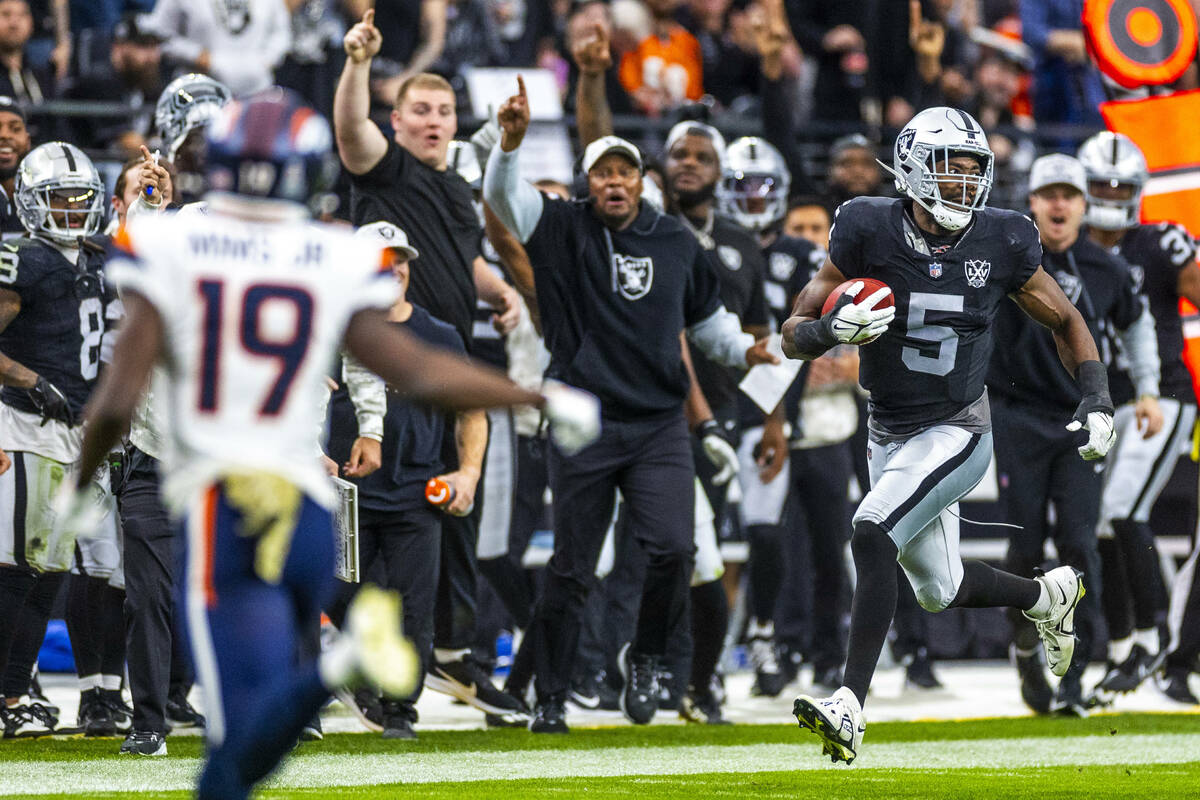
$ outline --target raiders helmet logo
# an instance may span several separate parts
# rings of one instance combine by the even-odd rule
[[[721,260],[728,269],[732,271],[738,271],[742,265],[742,255],[736,248],[726,245],[721,245],[717,247],[717,252]]]
[[[652,259],[648,257],[636,257],[613,253],[612,260],[614,286],[624,298],[631,300],[637,300],[645,296],[650,291],[653,281],[653,266]]]
[[[990,262],[985,260],[967,260],[964,264],[964,270],[968,285],[972,288],[978,289],[983,288],[990,273]]]
[[[901,161],[907,158],[917,133],[915,129],[907,129],[901,133],[896,142],[896,151]]]
[[[1063,292],[1073,304],[1077,304],[1081,295],[1082,285],[1080,278],[1070,273],[1063,271],[1056,271],[1053,276]]]

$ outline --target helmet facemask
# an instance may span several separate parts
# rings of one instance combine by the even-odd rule
[[[917,186],[907,185],[904,190],[914,201],[931,214],[939,226],[956,232],[969,224],[973,213],[985,207],[992,182],[993,156],[986,148],[951,146],[930,147],[919,143],[913,147],[910,159],[922,159],[924,170],[917,177]],[[955,171],[950,161],[965,156],[973,159],[980,165],[980,171],[976,174]]]
[[[1112,231],[1123,230],[1136,226],[1139,222],[1143,183],[1139,181],[1120,180],[1116,178],[1094,178],[1089,175],[1088,189],[1086,193],[1087,207],[1084,217],[1084,223],[1093,228]],[[1129,199],[1106,198],[1100,197],[1096,193],[1104,184],[1113,189],[1125,187],[1130,189]]]
[[[780,222],[786,214],[790,187],[790,175],[781,154],[767,142],[757,137],[744,137],[732,143],[727,150],[725,167],[716,188],[716,197],[720,212],[744,226],[759,233]]]
[[[1091,137],[1080,146],[1077,157],[1085,169],[1088,189],[1086,193],[1087,207],[1084,218],[1085,224],[1097,229],[1114,231],[1128,229],[1139,224],[1143,190],[1149,174],[1144,155],[1133,141],[1122,134],[1104,131]],[[1127,188],[1127,197],[1112,196],[1122,194],[1113,190]]]

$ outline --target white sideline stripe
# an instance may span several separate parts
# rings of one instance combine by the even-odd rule
[[[796,744],[725,745],[571,750],[480,751],[449,753],[313,754],[294,757],[268,785],[283,788],[307,788],[547,778],[646,776],[838,769],[820,754],[815,735],[798,731]],[[1171,764],[1200,762],[1200,734],[1120,734],[1113,736],[1082,736],[869,744],[869,737],[853,768],[912,768],[924,770],[988,769],[1009,770],[1022,767]],[[89,761],[1,761],[0,795],[190,790],[200,763],[195,759],[166,757],[149,759],[108,759]]]
[[[1150,196],[1185,191],[1200,188],[1200,170],[1191,170],[1186,172],[1149,178],[1144,187],[1144,194]]]

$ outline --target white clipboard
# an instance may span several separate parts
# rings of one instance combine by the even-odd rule
[[[331,480],[337,493],[338,501],[334,520],[335,530],[335,575],[338,579],[348,583],[358,583],[360,579],[359,568],[357,485],[332,475]]]

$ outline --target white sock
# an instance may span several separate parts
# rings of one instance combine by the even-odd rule
[[[357,660],[353,645],[348,636],[340,636],[320,654],[318,661],[318,671],[321,681],[325,688],[331,691],[341,688],[349,683],[355,673]]]
[[[1038,581],[1040,591],[1039,598],[1032,607],[1024,612],[1025,616],[1032,620],[1045,620],[1049,615],[1052,604],[1052,600],[1045,584],[1043,581]]]
[[[1125,661],[1128,657],[1131,651],[1134,641],[1131,637],[1126,637],[1119,640],[1110,641],[1108,648],[1108,658],[1115,664],[1119,664]]]
[[[469,648],[461,649],[453,649],[435,648],[434,653],[434,660],[438,663],[450,663],[462,661],[471,652]]]
[[[122,676],[118,675],[112,675],[102,674],[100,677],[100,685],[102,689],[110,691],[120,691],[122,687]]]
[[[86,676],[82,676],[78,678],[79,688],[81,692],[86,692],[101,686],[101,674],[93,674]]]
[[[1149,653],[1154,654],[1158,653],[1160,644],[1158,631],[1154,628],[1148,629],[1136,629],[1133,636],[1133,642],[1140,645]]]

